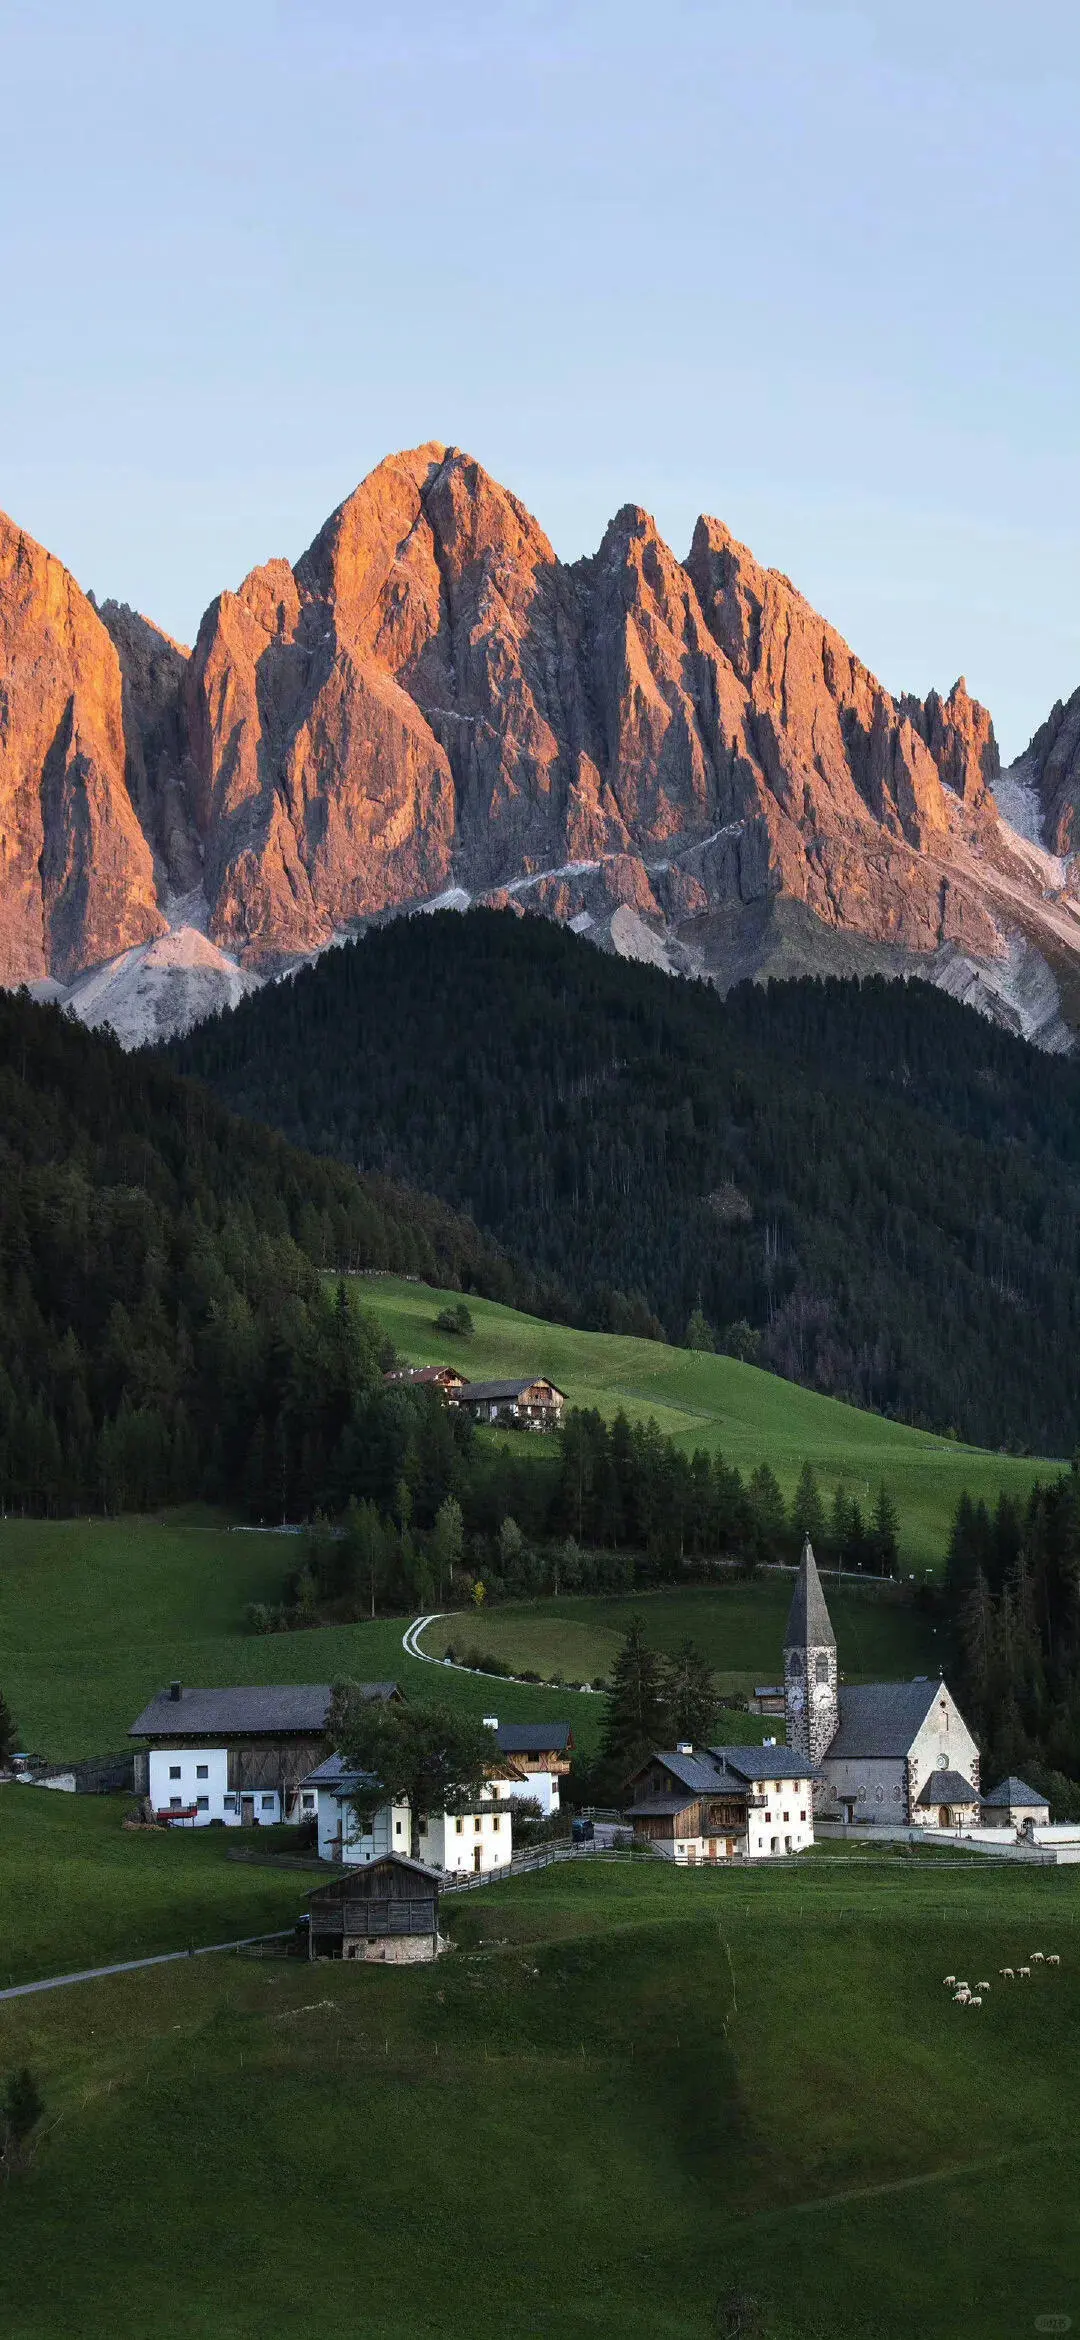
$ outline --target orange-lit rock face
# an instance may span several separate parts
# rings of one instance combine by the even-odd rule
[[[53,973],[62,978],[152,937],[165,926],[157,906],[152,855],[128,796],[120,669],[114,645],[91,605],[62,565],[0,514],[0,981],[11,983]]]
[[[1000,951],[1001,935],[957,849],[991,823],[997,759],[990,720],[959,682],[947,698],[894,700],[782,575],[763,569],[718,520],[700,519],[687,561],[679,561],[638,506],[618,512],[594,557],[566,566],[524,507],[465,454],[435,443],[386,459],[330,517],[296,567],[274,559],[210,605],[190,656],[129,610],[109,602],[99,616],[58,563],[5,523],[0,563],[0,976],[66,975],[160,931],[160,901],[204,888],[211,939],[256,971],[322,947],[342,926],[458,888],[587,922],[620,908],[682,924],[788,893],[828,925],[922,951],[951,939],[982,955]]]

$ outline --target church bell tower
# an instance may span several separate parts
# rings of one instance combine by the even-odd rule
[[[785,1634],[784,1657],[785,1712],[788,1744],[813,1764],[819,1763],[837,1732],[839,1721],[838,1677],[836,1643],[811,1543],[805,1538]]]

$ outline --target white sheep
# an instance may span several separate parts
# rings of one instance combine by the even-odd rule
[[[958,1990],[953,1994],[953,2002],[957,2004],[966,2005],[969,2001],[970,1997],[970,1993],[966,1991]]]
[[[999,1970],[1000,1976],[1004,1979],[1015,1979],[1015,1971],[1013,1967],[1009,1966],[1005,1966]]]
[[[960,1980],[957,1985],[957,1989],[962,1992],[970,1993],[970,1984],[965,1980]]]
[[[1030,1954],[1032,1964],[1045,1962],[1045,1954],[1040,1951]]]
[[[968,2003],[972,2006],[977,2008],[981,2008],[983,2002],[981,1996],[976,1994],[971,1997]]]
[[[957,1979],[955,1975],[951,1974],[943,1978],[944,1987],[955,1988]]]
[[[990,1981],[981,1980],[976,1983],[975,1988],[978,1993],[988,1993],[991,1987]]]
[[[1059,1967],[1061,1962],[1059,1954],[1048,1954],[1046,1962],[1050,1965]]]
[[[1029,1965],[1021,1965],[1018,1969],[1018,1975],[1020,1979],[1030,1979],[1031,1975],[1031,1969]]]

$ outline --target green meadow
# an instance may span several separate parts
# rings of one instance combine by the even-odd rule
[[[0,2328],[12,2340],[303,2340],[584,2340],[714,2340],[733,2331],[733,2297],[752,2302],[741,2329],[771,2340],[1012,2340],[1044,2316],[1080,2315],[1079,2151],[1068,2109],[1080,2084],[1080,1872],[815,1854],[785,1869],[712,1875],[638,1862],[561,1867],[443,1904],[455,1949],[434,1968],[407,1971],[215,1955],[0,2005],[0,2074],[28,2061],[47,2104],[33,2165],[0,2193]],[[210,1935],[290,1922],[309,1881],[230,1863],[214,1838],[124,1836],[117,1805],[0,1790],[6,1889],[0,1903],[0,1970],[40,1960],[49,1972],[138,1944],[185,1946],[195,1913]],[[1063,1965],[1008,1988],[996,1972],[1036,1947],[1059,1950]],[[947,1970],[994,1982],[982,2011],[957,2009],[940,1981]]]
[[[458,1657],[474,1648],[499,1659],[511,1670],[532,1670],[575,1682],[607,1677],[631,1616],[641,1616],[652,1645],[672,1655],[689,1634],[710,1660],[722,1692],[744,1694],[757,1684],[775,1682],[782,1669],[783,1638],[792,1589],[791,1575],[768,1574],[750,1584],[661,1590],[620,1596],[570,1595],[493,1607],[480,1618],[449,1615],[426,1629],[421,1646],[439,1656],[451,1645]],[[826,1595],[836,1634],[840,1661],[846,1680],[907,1678],[939,1670],[939,1638],[935,1626],[890,1587],[825,1579]]]
[[[246,1532],[217,1523],[182,1524],[169,1520],[0,1522],[0,1680],[26,1749],[48,1757],[74,1759],[124,1748],[129,1728],[155,1691],[175,1678],[201,1685],[394,1678],[410,1696],[443,1698],[475,1714],[489,1711],[493,1689],[482,1678],[436,1669],[406,1655],[401,1644],[408,1618],[260,1636],[244,1631],[244,1610],[248,1601],[279,1598],[283,1580],[301,1550],[295,1538]],[[507,1720],[550,1717],[553,1692],[500,1683],[498,1712]],[[560,1691],[559,1711],[572,1719],[577,1743],[588,1744],[599,1725],[599,1699]]]
[[[364,1275],[355,1284],[362,1303],[378,1315],[403,1357],[416,1364],[452,1362],[474,1379],[512,1378],[534,1373],[549,1376],[574,1405],[596,1407],[609,1418],[622,1408],[632,1421],[651,1418],[687,1452],[708,1447],[745,1470],[767,1460],[789,1495],[805,1459],[819,1471],[827,1496],[840,1478],[866,1504],[884,1479],[900,1508],[902,1561],[910,1571],[940,1567],[956,1505],[964,1489],[993,1503],[1003,1490],[1023,1501],[1035,1480],[1056,1474],[1062,1464],[986,1452],[861,1411],[734,1360],[628,1337],[575,1331],[470,1296],[475,1335],[465,1342],[435,1330],[434,1317],[459,1298],[398,1277]]]

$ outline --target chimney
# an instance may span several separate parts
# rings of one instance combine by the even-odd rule
[[[693,1751],[693,1742],[683,1740],[677,1743],[677,1752],[686,1755],[692,1755]]]
[[[170,1685],[169,1697],[172,1702],[180,1702],[182,1695],[182,1683],[178,1680],[173,1680]]]
[[[499,1728],[498,1717],[493,1715],[485,1715],[482,1719],[484,1726],[496,1731]]]

